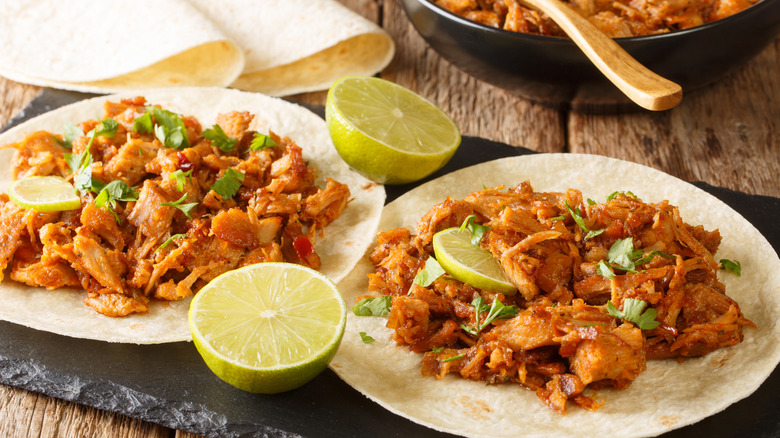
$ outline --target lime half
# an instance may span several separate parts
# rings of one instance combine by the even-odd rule
[[[429,101],[402,86],[375,77],[349,76],[335,82],[329,90],[326,106],[326,119],[332,140],[341,158],[357,171],[370,179],[382,184],[399,184],[412,182],[424,178],[444,166],[451,158],[459,146],[461,139],[460,131],[451,118]]]
[[[286,263],[260,263],[222,274],[210,282],[195,295],[189,311],[189,324],[195,346],[209,368],[221,379],[242,390],[259,393],[276,393],[294,389],[306,383],[325,369],[339,347],[346,323],[346,305],[332,281],[317,271],[298,265]]]
[[[433,238],[433,245],[436,258],[442,267],[451,275],[462,282],[467,283],[477,288],[508,295],[516,293],[517,289],[509,280],[498,262],[491,253],[471,243],[471,232],[456,227],[446,229],[435,234]]]
[[[12,201],[21,207],[43,212],[73,210],[81,207],[81,201],[75,187],[64,179],[57,176],[33,176],[14,181],[9,187],[8,194]]]

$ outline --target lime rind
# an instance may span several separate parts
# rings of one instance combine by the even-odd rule
[[[77,191],[68,181],[58,176],[31,176],[14,181],[8,188],[8,195],[13,202],[22,208],[45,212],[74,210],[81,207],[81,201]]]
[[[225,273],[213,280],[196,295],[190,306],[189,319],[194,344],[209,368],[224,381],[243,390],[252,392],[271,393],[286,391],[303,385],[324,370],[337,351],[346,326],[346,306],[334,284],[323,274],[303,266],[286,263],[261,263]]]
[[[518,289],[511,283],[498,262],[491,253],[471,243],[471,232],[456,227],[443,230],[435,234],[433,238],[433,247],[437,260],[446,271],[456,279],[469,284],[477,288],[507,295],[514,295]]]

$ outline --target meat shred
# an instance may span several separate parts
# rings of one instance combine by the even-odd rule
[[[201,123],[193,117],[181,116],[190,147],[179,150],[166,147],[155,134],[134,127],[134,122],[151,108],[143,97],[105,103],[104,120],[111,118],[118,124],[114,136],[83,136],[72,139],[73,150],[66,149],[62,136],[43,131],[32,133],[19,143],[11,145],[16,151],[13,167],[15,177],[58,175],[73,181],[75,175],[69,164],[68,155],[77,156],[90,147],[92,179],[102,185],[121,180],[138,196],[135,201],[119,201],[99,207],[94,203],[98,190],[83,190],[81,210],[45,213],[20,208],[0,193],[0,281],[7,266],[11,266],[10,279],[46,289],[81,287],[88,293],[83,302],[101,314],[116,317],[147,311],[150,300],[175,300],[191,295],[216,276],[237,267],[267,261],[290,261],[318,269],[320,263],[315,241],[326,226],[340,216],[351,195],[347,186],[327,177],[324,189],[314,185],[315,172],[303,158],[302,149],[289,138],[268,133],[275,145],[255,151],[250,146],[256,132],[250,129],[254,116],[244,111],[218,115],[217,122],[228,139],[235,140],[235,146],[226,151],[202,136]],[[244,176],[236,195],[227,200],[210,187],[231,168]],[[78,125],[85,133],[99,125],[99,120],[87,120]],[[188,211],[176,207],[177,203],[196,204]]]
[[[686,29],[733,15],[757,3],[760,0],[616,0],[612,1],[594,0],[565,0],[564,3],[586,18],[602,31],[613,38],[638,36],[665,33],[676,30]],[[437,5],[466,18],[493,27],[517,32],[566,37],[565,33],[549,16],[532,8],[523,6],[521,0],[430,0]]]
[[[569,400],[579,407],[594,410],[602,405],[582,393],[586,387],[627,388],[646,368],[646,360],[699,356],[741,342],[743,326],[755,326],[739,311],[739,305],[727,295],[715,272],[720,267],[713,257],[721,241],[719,231],[710,231],[683,222],[676,207],[664,202],[650,205],[629,194],[618,193],[605,203],[584,203],[578,190],[561,193],[536,193],[528,182],[510,189],[490,188],[469,195],[462,201],[447,200],[431,208],[416,225],[416,235],[404,227],[381,232],[370,257],[376,271],[369,275],[369,291],[393,296],[387,327],[394,329],[394,341],[422,354],[421,375],[442,378],[450,373],[492,384],[515,383],[533,390],[552,410],[564,414]],[[425,288],[413,282],[433,252],[432,235],[447,228],[460,226],[469,215],[475,215],[474,223],[489,227],[479,245],[497,260],[519,293],[503,295],[481,290],[444,275]],[[607,259],[610,247],[617,241],[631,237],[639,264],[630,272],[615,271],[614,279],[601,276],[596,266]],[[607,302],[620,308],[628,298],[643,301],[656,312],[657,328],[645,329],[608,313]],[[481,302],[490,306],[496,299],[506,306],[516,306],[517,313],[478,329],[476,307]],[[595,236],[587,236],[586,230],[604,230]],[[483,323],[488,313],[482,311],[479,321]],[[579,214],[580,224],[571,216]]]

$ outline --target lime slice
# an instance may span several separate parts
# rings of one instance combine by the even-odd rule
[[[381,184],[401,184],[416,181],[429,175],[444,166],[451,158],[459,146],[461,139],[458,127],[446,114],[429,101],[407,89],[391,82],[374,77],[348,76],[335,82],[329,90],[326,106],[326,119],[331,137],[338,152],[344,161],[364,176]]]
[[[57,176],[31,176],[13,182],[8,189],[8,194],[12,201],[23,208],[39,211],[61,211],[77,209],[81,207],[81,201],[75,188],[66,180]]]
[[[260,263],[225,273],[211,281],[197,293],[191,304],[188,318],[194,344],[209,368],[221,379],[242,390],[259,393],[277,393],[300,387],[324,370],[338,349],[346,324],[346,305],[332,281],[317,271],[298,265],[286,263]]]
[[[433,238],[433,245],[436,259],[445,270],[456,279],[469,284],[477,288],[512,296],[518,289],[510,282],[499,263],[491,253],[471,243],[471,232],[456,227],[446,229],[435,234]]]

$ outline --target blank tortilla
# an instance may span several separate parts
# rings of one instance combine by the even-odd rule
[[[715,197],[683,181],[645,166],[594,155],[568,154],[540,154],[499,160],[457,171],[425,184],[399,198],[384,209],[379,228],[380,232],[400,226],[413,227],[418,219],[447,195],[459,200],[471,192],[502,184],[512,187],[528,179],[536,191],[563,191],[569,188],[581,189],[584,198],[603,200],[614,190],[630,190],[646,202],[659,202],[666,199],[680,208],[681,215],[686,222],[720,230],[723,240],[716,257],[740,260],[742,264],[742,277],[720,271],[719,277],[726,286],[726,292],[739,303],[744,315],[757,324],[757,329],[745,328],[742,344],[678,363],[674,360],[648,361],[648,368],[625,390],[598,390],[593,393],[606,404],[595,413],[573,407],[563,416],[553,413],[534,393],[516,384],[492,385],[462,379],[451,375],[442,380],[420,377],[421,356],[392,341],[392,331],[384,326],[388,318],[348,316],[347,328],[339,351],[330,366],[341,378],[374,401],[399,415],[437,430],[473,437],[652,436],[699,421],[750,395],[772,372],[780,359],[780,260],[768,241],[743,217]],[[349,276],[338,285],[349,306],[368,291],[366,275],[374,270],[365,256]],[[358,332],[365,332],[375,339],[373,343],[363,344]]]

